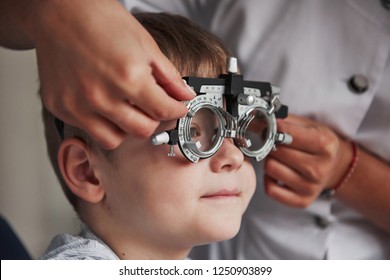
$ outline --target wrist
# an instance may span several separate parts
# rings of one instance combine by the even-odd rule
[[[21,3],[19,4],[17,17],[18,16],[21,28],[28,39],[35,47],[38,36],[44,32],[45,27],[48,24],[52,24],[48,18],[53,12],[47,7],[56,3],[59,1],[41,0],[24,0],[19,2]]]
[[[331,197],[335,195],[337,191],[338,191],[343,188],[353,174],[355,170],[359,160],[359,148],[357,144],[355,142],[351,141],[352,142],[347,142],[349,150],[349,159],[347,167],[343,172],[341,177],[339,177],[337,181],[332,184],[331,187],[324,189],[324,190],[321,194],[321,195],[325,195],[327,197]]]
[[[33,41],[29,31],[29,28],[31,24],[27,18],[34,18],[33,14],[36,7],[39,6],[38,4],[45,1],[25,0],[2,0],[0,3],[0,22],[1,26],[0,31],[0,45],[13,49],[29,49],[34,48],[34,41]]]

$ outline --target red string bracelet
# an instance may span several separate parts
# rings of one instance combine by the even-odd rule
[[[355,170],[356,167],[358,162],[359,156],[359,150],[358,145],[354,142],[352,141],[350,142],[352,147],[353,155],[352,159],[345,174],[342,178],[335,186],[335,187],[327,189],[322,192],[322,196],[323,195],[327,197],[333,197],[336,192],[337,191],[341,189],[350,178]]]

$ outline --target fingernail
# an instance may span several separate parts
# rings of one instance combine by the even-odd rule
[[[190,93],[195,97],[197,95],[193,88],[187,84],[186,80],[183,79],[183,81]]]

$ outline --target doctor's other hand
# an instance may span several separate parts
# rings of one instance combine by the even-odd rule
[[[265,190],[268,196],[284,204],[292,207],[303,208],[310,206],[316,200],[323,190],[335,187],[344,178],[353,157],[353,151],[350,143],[339,136],[327,126],[307,118],[291,115],[283,120],[278,120],[278,130],[292,135],[294,141],[289,145],[278,145],[276,151],[271,152],[265,162]]]
[[[148,32],[139,24],[137,20],[116,1],[108,0],[99,1],[91,0],[79,1],[30,1],[35,4],[26,23],[27,32],[31,37],[36,49],[41,86],[41,94],[44,104],[53,114],[67,123],[83,129],[105,149],[115,149],[124,139],[128,133],[142,137],[150,136],[162,120],[172,120],[183,116],[188,111],[180,100],[190,100],[194,95],[183,82],[178,72],[162,53]]]

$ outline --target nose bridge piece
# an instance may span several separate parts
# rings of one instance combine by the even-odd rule
[[[237,119],[228,112],[222,108],[219,108],[220,113],[221,113],[224,118],[226,122],[225,125],[222,125],[223,128],[221,132],[221,136],[225,138],[235,138],[237,137],[237,133],[238,127]]]

